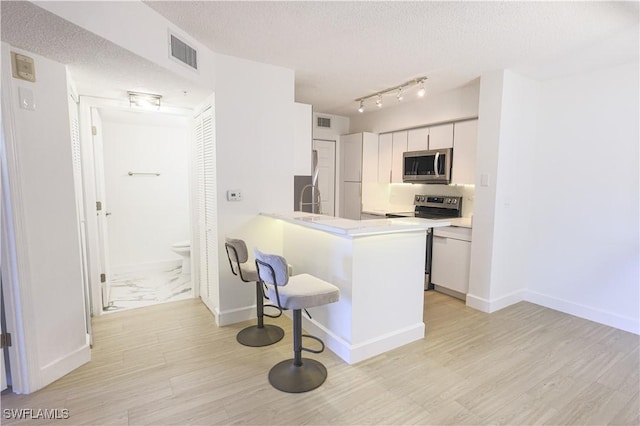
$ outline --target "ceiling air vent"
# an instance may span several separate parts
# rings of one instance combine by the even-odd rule
[[[325,117],[319,117],[318,115],[317,120],[317,127],[326,128],[331,128],[331,118]]]
[[[172,57],[189,66],[197,70],[197,51],[193,48],[172,34],[170,34],[170,53]]]

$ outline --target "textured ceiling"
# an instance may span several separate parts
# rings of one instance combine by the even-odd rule
[[[214,51],[296,70],[296,101],[313,104],[315,110],[346,115],[353,113],[356,107],[353,100],[400,84],[410,79],[424,75],[429,77],[427,88],[433,91],[442,91],[461,86],[487,71],[504,68],[520,68],[532,72],[539,62],[551,63],[576,49],[586,49],[595,42],[638,24],[638,2],[320,2],[235,2],[151,1],[148,5],[185,30]],[[630,53],[637,56],[637,45]]]
[[[179,107],[192,107],[210,93],[165,69],[30,3],[22,1],[16,2],[3,0],[0,5],[1,15],[1,34],[2,40],[14,46],[43,56],[67,65],[79,94],[89,95],[114,99],[127,99],[127,90],[161,94],[164,103]]]
[[[547,78],[638,58],[639,2],[252,2],[236,1],[204,2],[180,1],[145,3],[216,52],[290,68],[296,71],[296,101],[313,104],[316,111],[346,115],[354,114],[356,106],[353,99],[369,95],[423,75],[428,77],[427,91],[440,92],[465,85],[487,71],[510,67],[535,78]],[[3,41],[69,65],[70,72],[81,93],[107,97],[122,97],[128,89],[162,93],[166,104],[191,107],[205,96],[206,92],[172,73],[27,2],[3,2],[1,32]],[[406,96],[406,101],[416,97]]]

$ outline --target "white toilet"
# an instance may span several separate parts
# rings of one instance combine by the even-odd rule
[[[182,274],[190,274],[190,241],[185,241],[178,242],[172,245],[172,250],[183,258],[182,261]]]

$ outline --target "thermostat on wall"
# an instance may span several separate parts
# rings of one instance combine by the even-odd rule
[[[35,82],[35,69],[34,60],[30,57],[19,54],[15,52],[11,52],[12,62],[12,73],[13,77],[32,82]]]
[[[242,199],[242,195],[240,190],[227,190],[227,200],[230,201],[241,201]]]

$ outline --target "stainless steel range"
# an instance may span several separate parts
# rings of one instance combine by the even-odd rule
[[[414,217],[434,220],[461,217],[462,213],[462,197],[454,196],[443,196],[416,194],[414,197],[414,202],[415,208],[413,212],[391,213],[387,213],[386,217]],[[429,290],[433,289],[430,279],[431,270],[433,238],[432,228],[427,231],[427,239],[425,259],[425,290]]]

